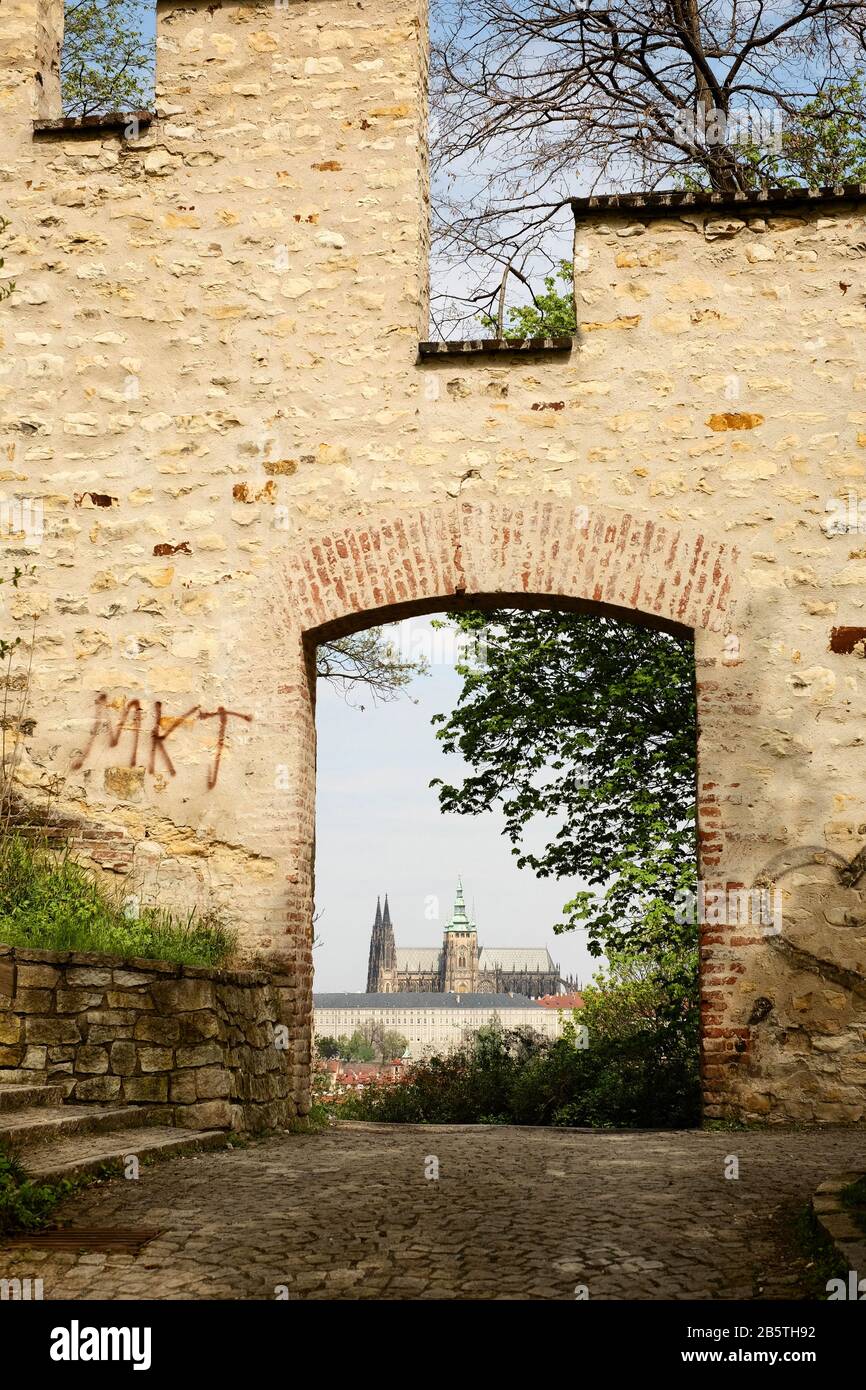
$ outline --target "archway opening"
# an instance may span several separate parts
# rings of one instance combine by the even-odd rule
[[[697,887],[695,653],[690,630],[675,622],[588,600],[512,593],[420,599],[341,618],[309,634],[308,655],[317,676],[318,767],[313,1022],[316,1091],[325,1104],[357,1117],[558,1124],[685,1125],[699,1121],[700,1012],[697,925],[681,907]],[[430,1090],[431,1069],[467,1082]]]

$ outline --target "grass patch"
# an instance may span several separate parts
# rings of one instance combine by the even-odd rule
[[[121,957],[139,957],[202,967],[223,966],[236,953],[236,937],[215,915],[192,912],[182,919],[163,908],[143,908],[138,919],[128,919],[121,901],[66,850],[56,855],[14,833],[0,841],[0,943],[16,947],[56,951],[104,953]]]
[[[49,1183],[29,1179],[19,1160],[5,1149],[0,1148],[0,1237],[14,1233],[40,1230],[48,1225],[57,1205],[75,1190],[75,1181],[67,1179]]]
[[[849,1211],[853,1220],[866,1233],[866,1173],[853,1183],[849,1185],[841,1191],[840,1196],[841,1201]]]

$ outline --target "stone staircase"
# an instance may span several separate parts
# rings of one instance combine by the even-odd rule
[[[140,1160],[224,1147],[230,1136],[223,1131],[179,1129],[165,1124],[165,1107],[82,1104],[65,1103],[69,1088],[65,1083],[47,1084],[0,1083],[0,1145],[17,1155],[29,1177],[48,1180],[93,1174],[105,1167],[122,1169],[127,1158],[133,1154]]]

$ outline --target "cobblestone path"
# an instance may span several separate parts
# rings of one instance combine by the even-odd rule
[[[74,1224],[157,1228],[163,1233],[138,1255],[42,1253],[0,1248],[0,1277],[43,1277],[45,1298],[168,1298],[275,1299],[279,1285],[290,1298],[466,1298],[573,1299],[580,1283],[594,1299],[801,1298],[803,1261],[791,1241],[790,1218],[824,1177],[866,1164],[865,1132],[586,1133],[548,1130],[360,1127],[254,1141],[241,1148],[174,1159],[143,1168],[138,1182],[115,1178],[79,1193],[60,1212]],[[739,1157],[739,1179],[724,1178],[727,1155]],[[427,1177],[433,1157],[438,1160],[438,1179]]]

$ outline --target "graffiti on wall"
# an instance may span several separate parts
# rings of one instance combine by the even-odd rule
[[[109,748],[116,748],[126,735],[130,739],[128,767],[145,766],[149,773],[166,772],[173,777],[177,771],[173,758],[166,745],[178,730],[192,722],[214,721],[214,745],[207,775],[207,790],[213,790],[217,784],[230,720],[236,719],[251,723],[253,715],[227,709],[221,705],[211,712],[196,704],[175,717],[164,713],[162,700],[154,700],[152,717],[145,730],[145,708],[139,699],[124,700],[116,722],[112,722],[110,700],[104,692],[96,697],[93,723],[88,741],[83,751],[73,760],[72,768],[75,772],[85,766],[101,736],[105,736]],[[138,754],[144,738],[145,742],[140,762]]]

